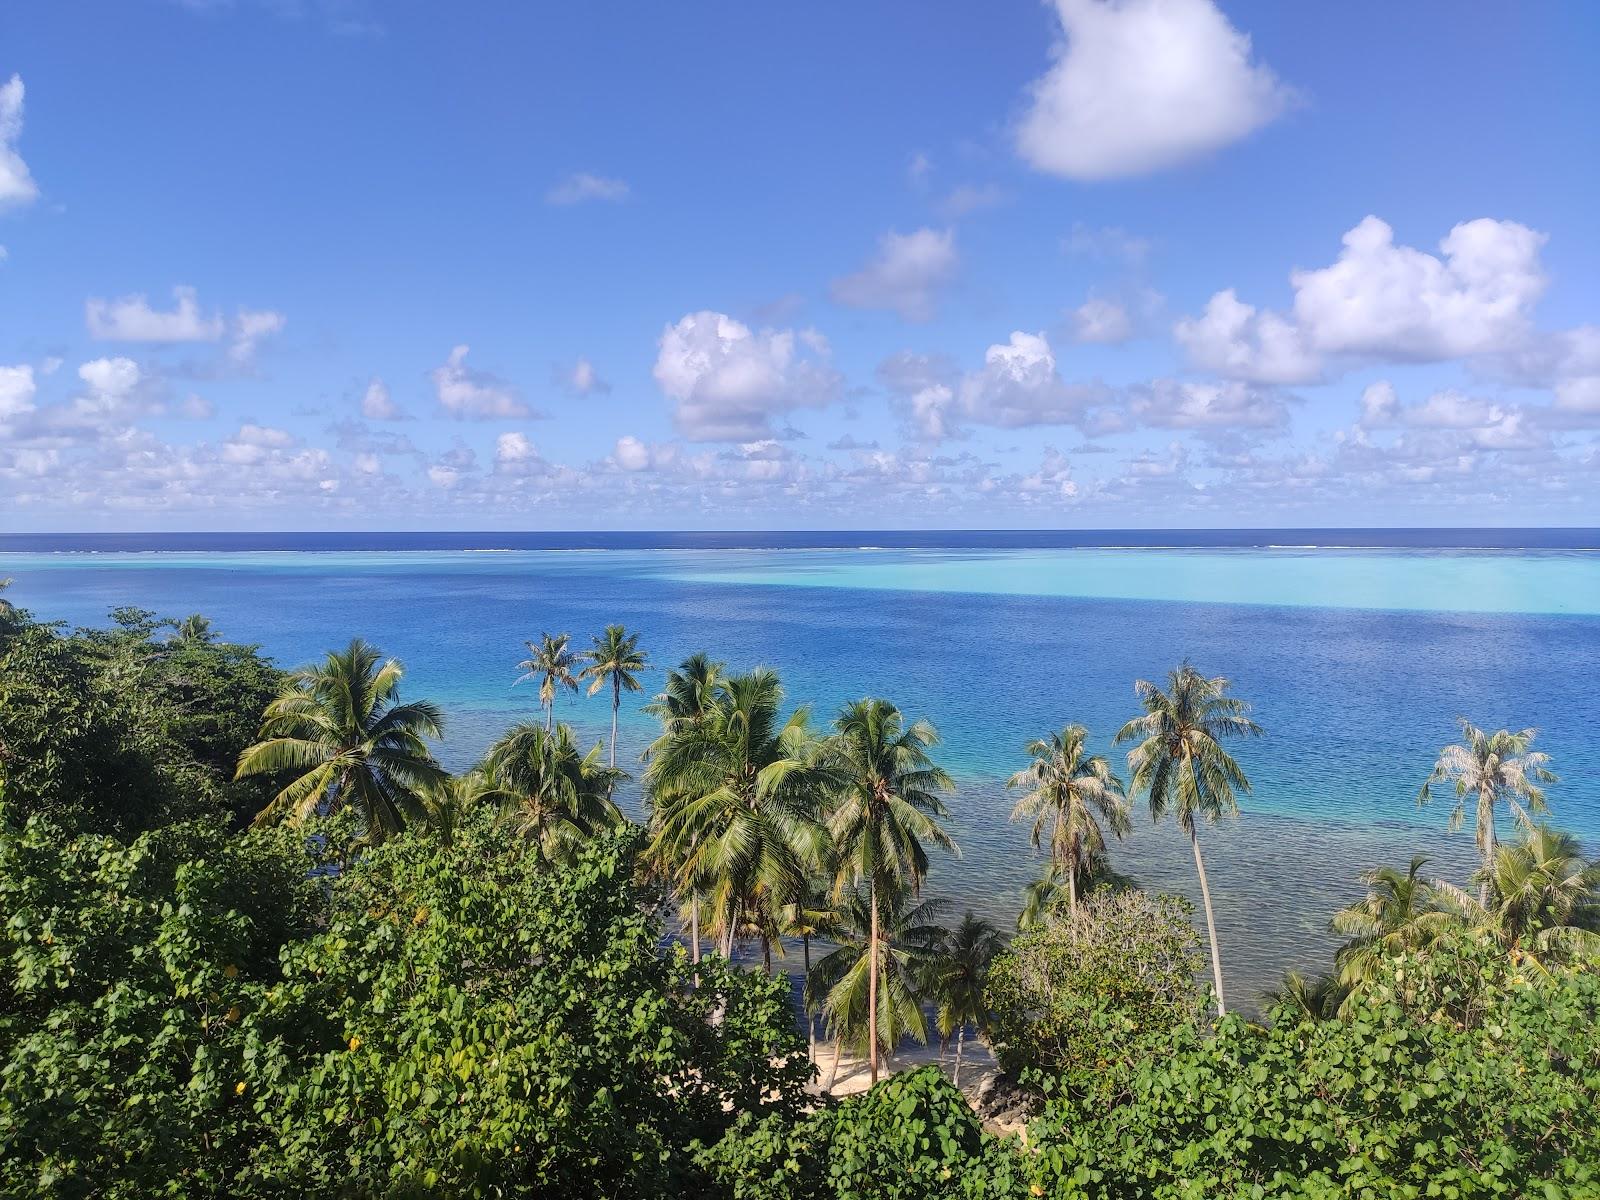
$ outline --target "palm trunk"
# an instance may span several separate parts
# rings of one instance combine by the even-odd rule
[[[874,1085],[878,1082],[879,1073],[878,1020],[878,988],[879,984],[878,953],[879,925],[876,898],[876,878],[869,883],[870,926],[869,935],[869,1005],[868,1024],[870,1083]]]
[[[1196,831],[1192,826],[1189,832],[1202,895],[1219,1017],[1226,1015],[1220,955],[1208,882]]]
[[[952,1084],[959,1089],[962,1064],[965,1032],[965,1024],[963,1023],[958,1032],[956,1047],[955,1066]]]
[[[802,992],[802,1003],[805,1010],[808,1029],[808,1058],[815,1065],[816,1057],[816,1033],[815,1018],[804,998],[804,986],[809,986],[809,980],[811,965],[808,934],[802,934],[804,977],[805,982]]]
[[[1069,865],[1068,872],[1069,911],[1075,918],[1077,910],[1077,888],[1076,883],[1077,865],[1075,857]]]
[[[620,704],[620,676],[613,676],[613,699],[611,727],[610,767],[615,770],[616,762],[617,737],[618,725],[618,711]]]
[[[770,978],[772,971],[771,942],[767,935],[763,934],[761,940],[762,944],[764,973]]]
[[[693,964],[698,965],[701,957],[699,907],[698,893],[691,896],[691,960]]]
[[[826,1090],[831,1093],[836,1081],[842,1050],[842,1033],[836,1030],[835,1039],[835,1048],[827,1083]]]
[[[1487,908],[1489,901],[1490,882],[1488,875],[1493,870],[1497,847],[1492,803],[1488,810],[1488,818],[1485,824],[1485,844],[1483,848],[1483,868],[1485,877],[1480,884],[1479,899],[1481,905]]]
[[[553,733],[553,719],[554,697],[554,695],[546,706],[546,734]]]

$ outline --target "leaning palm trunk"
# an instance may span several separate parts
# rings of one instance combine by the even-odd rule
[[[965,1024],[958,1030],[957,1037],[954,1072],[952,1082],[959,1090],[963,1056],[963,1051],[965,1035]]]
[[[811,1010],[811,1006],[805,1002],[804,994],[802,992],[802,1001],[806,1011],[806,1017],[808,1029],[808,1059],[814,1065],[816,1061],[816,1028],[815,1015]],[[802,934],[804,977],[809,982],[811,971],[811,963],[809,939],[809,934]]]
[[[1191,826],[1190,836],[1203,902],[1219,1017],[1226,1015],[1219,947],[1207,877],[1196,830]]]
[[[874,877],[869,886],[870,923],[869,940],[869,1002],[868,1025],[870,1083],[876,1085],[879,1077],[878,1016],[879,962],[879,920],[876,881]]]
[[[615,769],[618,731],[618,712],[620,704],[621,676],[614,674],[612,678],[613,688],[613,701],[611,719],[610,766]]]
[[[827,1083],[826,1090],[831,1093],[835,1085],[842,1052],[842,1032],[836,1029],[834,1052]]]

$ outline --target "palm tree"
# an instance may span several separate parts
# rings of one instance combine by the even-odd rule
[[[992,924],[978,917],[969,909],[955,928],[946,932],[937,947],[935,959],[929,972],[928,990],[936,1004],[936,1018],[942,1041],[947,1041],[953,1032],[956,1037],[956,1055],[952,1083],[959,1088],[966,1028],[970,1023],[982,1032],[988,1019],[983,990],[990,963],[1004,948],[1004,938]]]
[[[1118,839],[1127,833],[1130,825],[1124,787],[1103,756],[1085,754],[1086,728],[1072,724],[1061,731],[1031,742],[1025,747],[1033,762],[1010,778],[1008,788],[1029,790],[1017,803],[1010,816],[1013,821],[1032,819],[1032,846],[1040,847],[1048,828],[1050,857],[1067,883],[1070,911],[1077,911],[1077,879],[1091,857],[1105,853],[1105,836],[1094,814],[1098,812]]]
[[[1219,1016],[1226,1013],[1220,957],[1209,887],[1198,837],[1196,817],[1212,822],[1238,813],[1236,793],[1248,793],[1251,785],[1238,763],[1221,747],[1221,739],[1237,735],[1259,736],[1263,730],[1247,717],[1248,707],[1242,700],[1226,695],[1231,684],[1223,677],[1207,678],[1186,661],[1169,675],[1166,692],[1150,681],[1138,680],[1134,687],[1145,711],[1118,730],[1115,742],[1139,741],[1128,755],[1133,792],[1147,794],[1152,819],[1158,821],[1170,809],[1191,844],[1203,900]]]
[[[192,614],[176,624],[173,640],[181,645],[209,645],[218,639],[209,619],[199,613]]]
[[[403,829],[408,818],[421,815],[420,791],[437,784],[447,775],[431,756],[425,739],[440,737],[444,720],[438,707],[428,702],[400,703],[398,692],[403,669],[398,660],[381,661],[380,651],[357,638],[342,652],[329,652],[323,663],[301,669],[290,676],[281,694],[266,707],[258,741],[240,755],[235,778],[291,771],[301,772],[256,817],[257,826],[287,818],[297,822],[325,807],[331,811],[350,803],[361,809],[372,842]]]
[[[1331,1020],[1337,1015],[1348,994],[1335,975],[1325,973],[1309,979],[1296,970],[1290,969],[1285,971],[1279,986],[1265,992],[1263,998],[1269,1006],[1286,1004],[1303,1018],[1315,1021]]]
[[[927,1036],[920,984],[925,981],[945,931],[935,922],[945,905],[936,899],[911,905],[912,893],[897,880],[887,888],[872,889],[870,885],[852,887],[843,894],[839,925],[834,934],[840,943],[807,974],[806,1004],[820,1007],[836,1047],[827,1087],[832,1088],[842,1048],[847,1043],[859,1049],[865,1041],[875,1083],[879,1050],[889,1054],[905,1035],[926,1044]]]
[[[1016,922],[1017,930],[1022,932],[1047,923],[1055,918],[1071,894],[1083,895],[1100,888],[1121,889],[1137,887],[1135,879],[1114,870],[1105,854],[1093,854],[1083,860],[1071,890],[1067,884],[1067,872],[1054,861],[1047,862],[1041,874],[1024,887],[1023,895],[1024,901]]]
[[[662,732],[642,754],[647,762],[667,745],[670,738],[685,727],[702,721],[713,709],[725,677],[722,663],[713,660],[703,652],[697,652],[668,674],[664,690],[645,706],[645,712],[661,721]],[[665,845],[659,836],[667,812],[678,799],[664,779],[647,775],[652,837],[645,856],[649,868],[672,883],[682,906],[688,912],[692,962],[700,961],[700,894],[684,871],[685,863],[664,858]]]
[[[452,845],[458,832],[485,800],[488,784],[481,771],[474,770],[460,776],[448,776],[421,790],[419,796],[429,832],[445,846]]]
[[[897,890],[919,888],[928,868],[924,841],[958,853],[955,843],[937,822],[948,813],[935,793],[954,788],[949,775],[933,764],[928,751],[939,741],[935,728],[924,720],[907,725],[897,707],[883,699],[865,699],[848,704],[837,717],[829,751],[839,792],[827,822],[839,862],[836,887],[841,890],[866,884],[871,923],[868,960],[868,1047],[872,1083],[878,1080],[878,935],[879,898]]]
[[[647,668],[647,655],[637,648],[638,634],[628,634],[621,624],[607,626],[603,634],[593,638],[593,648],[580,656],[588,662],[579,676],[590,680],[589,694],[594,696],[609,680],[612,688],[610,767],[616,768],[617,723],[621,691],[637,692],[642,689],[637,675]]]
[[[821,883],[819,876],[808,873],[798,897],[782,908],[778,932],[783,936],[801,940],[803,959],[803,978],[809,979],[812,970],[811,943],[813,938],[834,936],[840,927],[841,916],[825,884]],[[807,1000],[805,1005],[809,1056],[814,1063],[816,1055],[816,1007]]]
[[[574,671],[579,659],[569,647],[570,635],[565,633],[554,636],[543,632],[539,643],[525,641],[530,657],[516,664],[523,673],[515,683],[538,681],[540,701],[545,710],[545,728],[547,733],[554,731],[553,710],[558,688],[563,686],[576,693],[578,682]]]
[[[1483,868],[1489,870],[1495,861],[1497,840],[1495,824],[1497,807],[1503,799],[1520,826],[1530,826],[1530,812],[1542,814],[1548,811],[1541,784],[1556,782],[1556,776],[1548,770],[1549,755],[1529,750],[1537,730],[1483,732],[1464,718],[1458,718],[1463,734],[1462,742],[1445,747],[1418,795],[1419,806],[1429,801],[1434,783],[1452,782],[1456,801],[1450,817],[1450,829],[1458,829],[1463,824],[1468,796],[1476,799],[1476,842]],[[1480,903],[1488,903],[1488,879],[1480,884]]]
[[[1502,943],[1516,958],[1538,964],[1565,959],[1575,953],[1600,951],[1600,862],[1586,862],[1577,841],[1570,834],[1539,824],[1526,826],[1515,843],[1499,845],[1493,866],[1476,874],[1481,884],[1487,885],[1488,904],[1476,901],[1462,890],[1441,882],[1434,885],[1445,905],[1469,925]]]
[[[1365,872],[1360,879],[1369,888],[1365,898],[1337,912],[1330,921],[1330,930],[1349,939],[1335,954],[1339,983],[1353,993],[1371,980],[1384,959],[1426,946],[1453,920],[1436,901],[1434,884],[1420,874],[1429,859],[1415,854],[1404,871],[1387,865]]]
[[[560,724],[552,734],[537,725],[525,723],[513,727],[491,747],[484,761],[485,798],[500,805],[505,820],[535,847],[539,855],[548,862],[565,862],[577,844],[603,831],[620,827],[624,818],[610,797],[612,789],[626,774],[600,763],[601,745],[598,741],[586,755],[579,752],[568,726]]]
[[[721,681],[703,717],[678,723],[653,745],[646,777],[657,824],[652,857],[671,866],[678,891],[708,899],[724,956],[731,956],[736,938],[753,935],[761,939],[764,959],[769,963],[777,909],[802,892],[806,863],[823,838],[817,819],[821,792],[815,745],[804,708],[781,720],[782,688],[775,672],[759,669]]]

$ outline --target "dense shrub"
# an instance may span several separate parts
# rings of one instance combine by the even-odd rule
[[[1085,1180],[1090,1194],[1108,1197],[1415,1196],[1593,1197],[1600,1194],[1600,1044],[1595,1038],[1600,973],[1585,969],[1545,975],[1520,969],[1501,951],[1463,936],[1423,954],[1393,959],[1347,1021],[1307,1022],[1285,1006],[1266,1029],[1230,1015],[1209,1038],[1190,1026],[1178,1032],[1157,1056],[1113,1070],[1114,1104],[1085,1101],[1082,1088],[1061,1087],[1032,1128],[1041,1180],[1050,1196],[1079,1196]]]
[[[734,1200],[922,1200],[993,1200],[1030,1195],[1024,1176],[1027,1163],[1013,1144],[985,1134],[964,1097],[937,1068],[929,1067],[893,1075],[868,1092],[824,1107],[797,1125],[778,1118],[742,1118],[721,1141],[701,1152],[700,1159],[718,1193]]]
[[[310,861],[297,840],[279,834],[238,837],[215,822],[173,826],[139,836],[127,845],[102,835],[71,837],[37,816],[23,826],[0,822],[0,1164],[0,1192],[8,1196],[133,1196],[226,1194],[253,1147],[269,1136],[247,1098],[235,1094],[249,1074],[254,1036],[245,1017],[280,978],[279,951],[286,939],[305,930],[320,905],[320,891],[306,880]]]
[[[1095,892],[1081,900],[1075,914],[1064,911],[1048,923],[1021,935],[992,963],[985,988],[985,1001],[990,1013],[988,1032],[1004,1070],[1037,1080],[1067,1077],[1088,1088],[1113,1062],[1136,1060],[1146,1039],[1165,1035],[1197,1018],[1204,996],[1194,983],[1201,963],[1198,936],[1189,921],[1190,907],[1181,899],[1129,890]]]

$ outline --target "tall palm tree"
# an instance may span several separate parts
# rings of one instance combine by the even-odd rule
[[[540,856],[550,862],[565,862],[577,844],[599,833],[620,826],[624,818],[611,798],[611,790],[625,773],[600,763],[601,744],[597,742],[586,755],[579,752],[568,726],[560,724],[552,734],[537,725],[525,723],[510,728],[490,749],[482,766],[486,783],[485,798],[500,805],[505,820],[535,847]]]
[[[1105,836],[1094,814],[1098,813],[1119,839],[1128,832],[1130,824],[1124,786],[1103,756],[1086,754],[1087,729],[1071,724],[1058,733],[1029,742],[1025,751],[1033,758],[1029,766],[1011,777],[1007,786],[1013,789],[1029,789],[1012,810],[1011,820],[1032,820],[1031,840],[1035,848],[1040,847],[1048,831],[1050,859],[1067,883],[1070,911],[1077,911],[1077,879],[1091,857],[1105,853]]]
[[[842,1048],[847,1044],[858,1049],[865,1043],[875,1083],[879,1050],[888,1053],[907,1035],[926,1044],[927,1030],[922,1006],[924,985],[945,931],[936,922],[945,905],[936,899],[914,904],[910,889],[897,880],[874,893],[869,885],[854,886],[843,893],[839,925],[833,934],[839,946],[819,961],[806,978],[806,1003],[820,1008],[835,1042],[835,1055],[827,1087],[831,1088]]]
[[[457,833],[486,800],[488,782],[481,771],[474,770],[462,775],[448,776],[422,789],[419,796],[427,827],[431,835],[447,846],[453,844]]]
[[[800,940],[802,948],[803,979],[809,979],[812,970],[811,951],[813,939],[833,937],[840,928],[841,915],[821,875],[811,874],[808,866],[808,873],[799,894],[782,908],[778,931],[782,936]],[[809,1058],[814,1062],[816,1057],[816,1006],[803,998],[807,1022]]]
[[[539,643],[525,642],[530,656],[516,665],[523,673],[515,683],[538,681],[540,701],[545,710],[545,728],[547,733],[554,730],[553,711],[558,688],[564,687],[577,692],[578,680],[574,671],[579,661],[577,654],[570,649],[570,634],[551,635],[543,632]]]
[[[804,708],[781,719],[782,689],[776,672],[759,669],[721,681],[705,714],[698,720],[680,722],[653,746],[646,776],[657,825],[652,851],[657,861],[671,864],[679,892],[706,897],[724,956],[731,956],[736,938],[758,936],[769,962],[777,910],[802,891],[806,862],[824,836],[817,822],[821,791],[815,744]]]
[[[837,889],[866,886],[871,928],[868,943],[868,1047],[872,1083],[877,1083],[879,1040],[877,1028],[879,963],[877,927],[880,899],[899,890],[919,888],[929,866],[924,842],[958,852],[953,840],[937,822],[948,814],[936,793],[954,788],[949,775],[933,764],[929,752],[939,739],[933,725],[920,720],[907,725],[899,709],[884,699],[864,699],[846,705],[837,718],[828,751],[838,794],[827,823],[838,858]]]
[[[1211,822],[1238,814],[1237,793],[1249,794],[1250,784],[1239,764],[1222,748],[1221,739],[1238,735],[1260,736],[1262,729],[1248,718],[1246,702],[1226,694],[1231,684],[1223,677],[1207,678],[1186,661],[1169,675],[1167,690],[1141,679],[1134,686],[1145,713],[1127,722],[1116,734],[1116,743],[1138,741],[1128,755],[1133,792],[1146,794],[1153,821],[1170,811],[1190,841],[1202,895],[1219,1016],[1226,1013],[1220,957],[1210,893],[1196,824],[1197,816]]]
[[[938,943],[928,979],[928,991],[936,1005],[936,1018],[941,1038],[947,1042],[953,1032],[956,1038],[955,1066],[952,1081],[959,1089],[966,1029],[970,1023],[981,1032],[986,1024],[988,1011],[983,998],[983,990],[990,963],[1004,948],[1005,940],[995,927],[969,909],[955,928],[946,932]]]
[[[1431,775],[1419,791],[1418,805],[1430,802],[1433,784],[1452,783],[1456,800],[1450,816],[1450,829],[1458,829],[1463,824],[1468,797],[1476,799],[1475,839],[1483,868],[1490,871],[1497,855],[1496,809],[1503,800],[1520,826],[1528,828],[1531,813],[1543,814],[1548,811],[1541,784],[1556,782],[1556,776],[1548,770],[1549,755],[1529,749],[1538,731],[1529,728],[1514,732],[1502,729],[1489,734],[1460,717],[1463,740],[1442,749]],[[1488,879],[1480,885],[1480,903],[1488,903]]]
[[[648,762],[668,744],[669,739],[686,727],[702,721],[713,711],[725,675],[722,663],[712,660],[705,652],[697,652],[668,674],[663,691],[645,706],[645,712],[659,719],[663,731],[641,755]],[[645,854],[649,868],[673,884],[683,910],[688,913],[692,962],[698,963],[701,957],[700,920],[700,895],[690,876],[684,873],[685,863],[665,858],[666,845],[659,836],[667,813],[682,796],[675,794],[668,780],[647,771],[647,800],[651,813],[650,825],[652,837]]]
[[[1369,888],[1365,898],[1337,912],[1330,921],[1330,930],[1349,939],[1334,955],[1340,985],[1353,992],[1371,981],[1383,959],[1425,946],[1453,921],[1436,900],[1433,882],[1420,874],[1429,859],[1422,855],[1414,855],[1405,871],[1387,865],[1364,872],[1360,879]]]
[[[587,663],[579,676],[590,680],[589,694],[594,695],[609,681],[612,690],[610,758],[610,767],[616,768],[617,725],[621,691],[637,692],[642,688],[637,675],[647,668],[647,655],[638,649],[638,634],[628,634],[623,625],[607,625],[603,634],[594,637],[592,648],[581,656]]]
[[[300,669],[289,677],[281,694],[266,707],[257,743],[241,753],[235,778],[292,771],[301,773],[275,796],[256,818],[258,826],[284,819],[299,821],[325,807],[331,811],[349,803],[359,807],[372,842],[403,829],[408,818],[422,815],[419,792],[438,783],[447,775],[430,754],[425,740],[442,735],[443,717],[438,707],[428,702],[400,703],[398,689],[404,669],[396,659],[382,660],[378,649],[355,638],[343,652],[329,652],[322,663]]]

